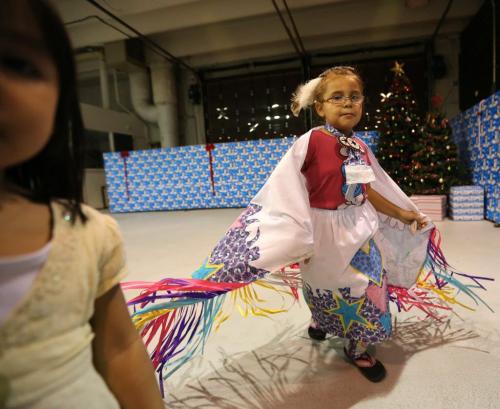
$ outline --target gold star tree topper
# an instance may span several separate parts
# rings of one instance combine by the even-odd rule
[[[391,71],[395,72],[396,75],[401,75],[405,74],[403,67],[405,63],[400,63],[397,61],[396,60],[393,68],[391,68]]]

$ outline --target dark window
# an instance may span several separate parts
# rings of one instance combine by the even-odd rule
[[[500,74],[499,56],[500,48],[500,29],[496,27],[496,33],[493,33],[494,23],[493,16],[493,12],[490,1],[485,1],[479,11],[470,22],[466,29],[461,34],[460,40],[459,77],[460,109],[464,111],[486,98],[498,90],[498,85],[493,83],[493,36],[496,36],[496,79]],[[500,17],[500,4],[497,3],[496,10],[496,21],[497,27]]]
[[[302,81],[301,69],[290,69],[286,71],[207,80],[205,84],[204,98],[206,122],[207,142],[215,143],[279,137],[293,135],[300,135],[308,129],[304,113],[297,118],[293,117],[290,108],[291,96]],[[365,84],[365,109],[363,118],[357,130],[373,129],[375,113],[380,101],[380,93],[386,93],[393,78],[392,68],[395,60],[405,63],[404,69],[412,84],[420,115],[427,111],[427,89],[426,62],[424,53],[400,58],[393,57],[359,62],[349,62],[326,65],[316,65],[311,69],[312,76],[316,76],[332,65],[355,65],[361,73]],[[313,125],[321,125],[321,120],[317,115],[313,115]]]
[[[103,159],[102,154],[105,152],[109,152],[110,150],[108,135],[106,132],[95,131],[91,130],[85,130],[85,143],[84,166],[86,168],[103,168]]]
[[[263,74],[233,78],[212,80],[206,82],[205,97],[205,110],[207,130],[207,141],[214,143],[278,137],[301,134],[306,131],[304,119],[293,117],[290,111],[290,99],[292,94],[301,80],[301,74],[299,70],[284,72]]]
[[[102,169],[104,166],[103,157],[103,153],[111,151],[110,150],[108,133],[104,132],[89,130],[85,130],[85,142],[84,165],[85,168],[95,168]],[[131,135],[121,134],[116,133],[114,136],[115,151],[120,151],[133,150],[133,139]]]
[[[114,137],[115,151],[119,152],[122,151],[129,151],[134,149],[133,142],[133,138],[131,135],[118,133],[114,133]]]

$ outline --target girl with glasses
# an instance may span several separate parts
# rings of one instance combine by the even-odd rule
[[[356,137],[353,130],[360,120],[363,107],[363,82],[355,69],[348,67],[334,67],[299,87],[292,101],[292,112],[296,115],[312,104],[318,115],[324,119],[324,125],[310,130],[295,141],[261,189],[219,242],[191,279],[165,279],[157,283],[130,283],[129,288],[144,290],[130,302],[141,307],[133,317],[147,339],[154,337],[163,323],[169,322],[169,331],[161,336],[154,349],[155,362],[159,372],[172,373],[202,347],[215,322],[223,322],[225,316],[221,310],[225,295],[234,290],[232,300],[240,300],[242,314],[267,315],[271,310],[259,305],[253,289],[246,288],[254,283],[269,289],[270,283],[261,281],[272,273],[280,272],[284,267],[299,264],[305,300],[313,315],[308,335],[321,341],[328,334],[344,338],[344,356],[370,381],[379,382],[387,375],[383,364],[367,352],[368,346],[382,342],[390,337],[392,331],[389,307],[389,285],[399,308],[418,307],[433,317],[432,306],[457,303],[452,293],[467,295],[477,304],[479,299],[470,289],[476,286],[478,277],[460,273],[460,278],[472,281],[468,286],[459,282],[446,262],[436,242],[436,232],[431,223],[383,170],[366,144]],[[438,295],[445,284],[448,292],[444,299]],[[419,281],[418,297],[410,289]],[[282,277],[286,284],[296,276]],[[161,309],[154,317],[151,313]]]
[[[363,106],[363,81],[355,69],[350,67],[333,67],[299,88],[292,101],[292,112],[297,116],[301,110],[313,104],[316,112],[325,122],[324,126],[314,129],[298,140],[294,150],[301,146],[305,153],[300,169],[307,191],[312,242],[312,256],[304,261],[300,267],[304,285],[304,294],[312,313],[312,321],[308,333],[313,339],[324,340],[327,333],[345,338],[345,355],[370,381],[377,382],[384,378],[385,370],[382,364],[367,353],[367,346],[386,340],[391,334],[391,318],[388,306],[387,277],[382,260],[383,249],[377,236],[381,222],[380,215],[386,220],[390,218],[400,222],[399,228],[405,231],[412,224],[418,229],[425,227],[428,221],[379,166],[369,148],[354,135],[353,129],[360,122]],[[423,234],[422,239],[416,246],[416,250],[427,241]]]

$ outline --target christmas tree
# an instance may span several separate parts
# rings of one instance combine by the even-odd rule
[[[391,70],[395,73],[387,94],[382,94],[381,106],[377,111],[376,128],[381,132],[377,150],[377,157],[382,166],[406,194],[412,193],[414,188],[411,177],[411,159],[415,149],[415,143],[420,137],[420,119],[417,113],[417,106],[410,81],[403,70],[404,65],[397,62]]]
[[[467,177],[464,166],[460,166],[458,158],[458,151],[456,146],[452,139],[452,130],[445,116],[439,111],[439,107],[442,103],[442,97],[436,96],[432,98],[433,111],[428,114],[426,120],[423,130],[421,139],[416,143],[416,150],[412,158],[412,169],[411,174],[413,182],[414,192],[418,194],[448,194],[450,186],[460,184],[466,181]]]

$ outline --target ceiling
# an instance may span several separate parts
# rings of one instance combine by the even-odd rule
[[[208,67],[244,61],[295,55],[295,50],[283,26],[271,0],[96,0],[99,4],[159,44],[169,52],[193,67]],[[395,44],[430,38],[446,8],[449,0],[286,0],[307,52],[336,51],[385,44]],[[97,16],[126,32],[132,34],[125,28],[85,0],[53,0],[67,25],[75,47],[94,46],[127,38],[124,34],[112,28],[91,16]],[[450,36],[458,35],[477,11],[484,0],[454,0],[440,31],[440,35]],[[275,0],[287,19],[283,0]]]

